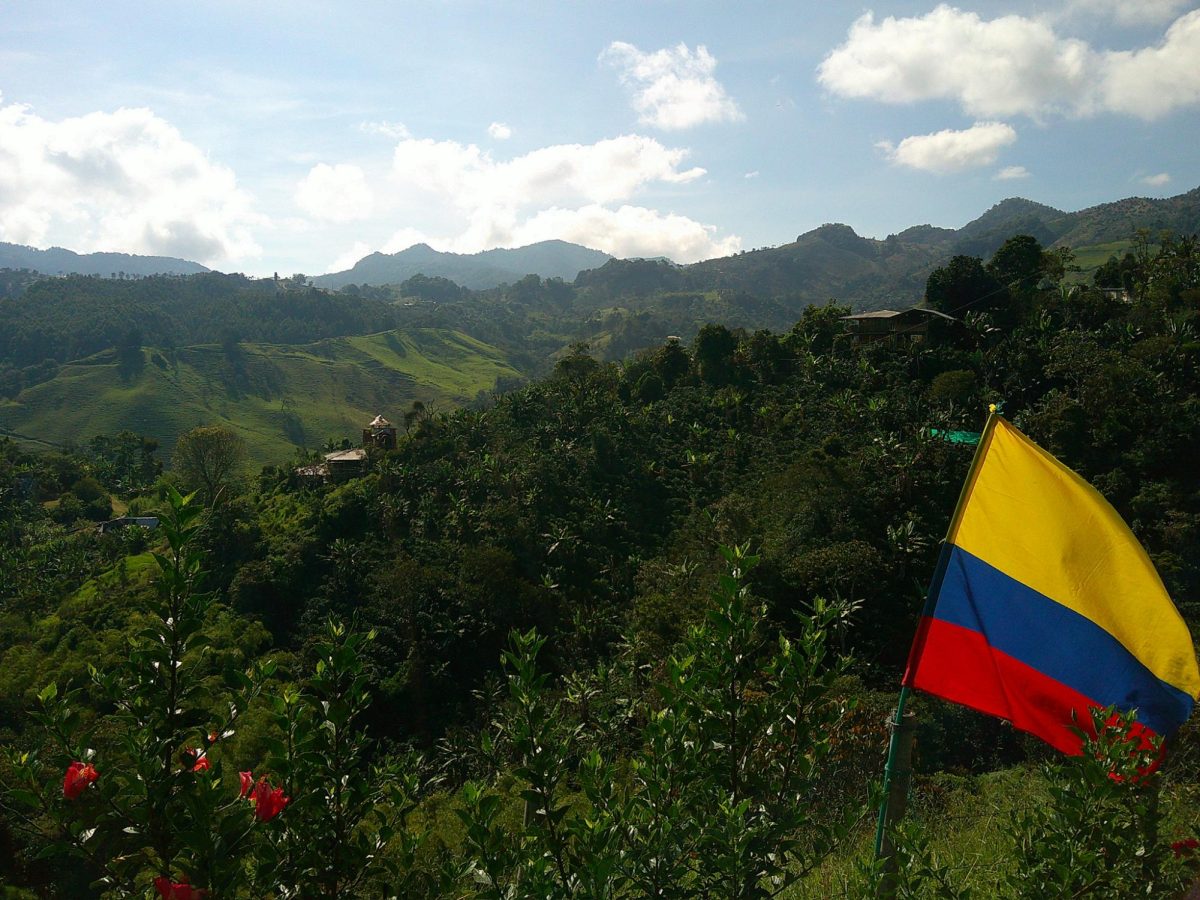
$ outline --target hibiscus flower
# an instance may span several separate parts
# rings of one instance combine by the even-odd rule
[[[76,761],[68,765],[63,782],[63,796],[69,800],[76,800],[98,777],[98,773],[91,763],[86,764]]]

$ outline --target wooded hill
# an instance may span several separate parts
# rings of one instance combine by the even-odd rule
[[[425,244],[418,244],[393,254],[374,253],[360,260],[350,270],[314,277],[314,285],[336,289],[349,284],[375,285],[399,284],[417,275],[445,278],[463,287],[474,289],[490,288],[517,281],[529,274],[571,281],[583,270],[598,267],[613,258],[608,254],[560,240],[551,240],[512,249],[495,249],[473,254],[460,254],[436,251]]]
[[[81,274],[115,278],[159,274],[193,274],[209,271],[208,267],[186,260],[170,257],[153,256],[108,252],[80,254],[60,247],[54,247],[44,250],[17,244],[0,242],[0,269],[26,269],[49,275]]]
[[[575,284],[618,297],[640,292],[717,290],[775,300],[795,315],[806,303],[822,303],[832,298],[861,311],[920,303],[929,273],[955,255],[989,257],[1013,234],[1029,234],[1047,248],[1070,247],[1091,270],[1115,253],[1119,255],[1131,247],[1139,228],[1148,231],[1152,241],[1162,231],[1184,235],[1200,233],[1200,192],[1199,188],[1168,199],[1131,198],[1070,213],[1020,198],[1006,199],[958,230],[918,224],[881,240],[861,237],[848,225],[828,224],[798,236],[794,242],[683,266],[662,262],[614,260],[595,271],[581,273]]]

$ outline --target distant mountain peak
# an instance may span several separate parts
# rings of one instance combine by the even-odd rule
[[[314,278],[314,285],[337,289],[348,284],[400,284],[416,275],[446,278],[464,287],[477,290],[495,287],[504,283],[513,283],[530,274],[545,278],[559,278],[572,282],[580,271],[600,267],[612,258],[609,254],[561,240],[553,239],[517,248],[496,248],[472,254],[462,254],[438,251],[423,242],[393,254],[374,253],[358,261],[351,269]]]
[[[1060,216],[1068,214],[1063,211],[1045,204],[1022,197],[1011,197],[1003,200],[991,207],[984,215],[1000,212],[1024,211],[1035,210]]]

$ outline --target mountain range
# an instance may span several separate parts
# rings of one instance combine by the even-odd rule
[[[1181,234],[1200,234],[1200,187],[1163,200],[1134,197],[1069,212],[1023,198],[1007,198],[959,229],[917,224],[881,240],[859,236],[849,225],[830,223],[802,234],[790,243],[681,266],[664,259],[619,260],[603,252],[555,239],[513,249],[495,249],[473,254],[443,253],[421,243],[394,254],[373,253],[358,261],[351,269],[310,279],[315,286],[335,290],[350,285],[398,285],[417,275],[444,278],[475,291],[518,282],[529,274],[572,282],[603,296],[619,297],[673,290],[712,290],[784,299],[789,309],[834,298],[863,310],[920,301],[929,272],[958,254],[987,257],[1013,234],[1031,234],[1048,247],[1070,246],[1085,272],[1131,247],[1139,229],[1146,229],[1152,237],[1165,230]],[[154,273],[187,274],[209,271],[200,264],[179,259],[112,253],[77,254],[60,248],[43,250],[0,242],[0,268],[31,269],[47,274],[145,275]]]
[[[915,225],[882,240],[862,237],[845,224],[826,224],[798,236],[794,242],[682,266],[660,261],[613,260],[598,269],[579,274],[575,287],[586,287],[613,299],[662,291],[716,291],[782,300],[789,312],[797,313],[808,303],[822,303],[832,298],[862,310],[919,303],[930,272],[956,255],[988,257],[1014,234],[1033,234],[1045,247],[1071,247],[1084,274],[1133,246],[1139,228],[1148,231],[1151,242],[1163,231],[1189,235],[1200,233],[1200,188],[1166,199],[1129,198],[1070,213],[1022,198],[1007,198],[959,229]]]
[[[56,246],[45,250],[18,244],[0,242],[0,269],[27,269],[49,275],[80,274],[112,277],[120,275],[195,274],[210,271],[208,267],[195,262],[171,257],[147,256],[110,252],[81,254]]]
[[[473,290],[492,288],[504,283],[513,283],[530,274],[572,282],[581,271],[598,267],[614,258],[608,254],[560,240],[549,240],[514,249],[494,249],[474,254],[458,254],[437,251],[422,243],[393,254],[374,253],[358,261],[351,269],[313,278],[315,286],[337,289],[350,284],[399,284],[416,275],[446,278]]]

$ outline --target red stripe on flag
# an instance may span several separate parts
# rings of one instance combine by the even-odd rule
[[[1073,710],[1079,727],[1090,730],[1090,709],[1099,705],[1091,699],[992,647],[979,632],[930,617],[922,617],[916,644],[920,643],[920,654],[911,659],[904,683],[942,698],[1009,721],[1017,728],[1035,735],[1065,753],[1078,756],[1082,750],[1081,738],[1071,731]]]

